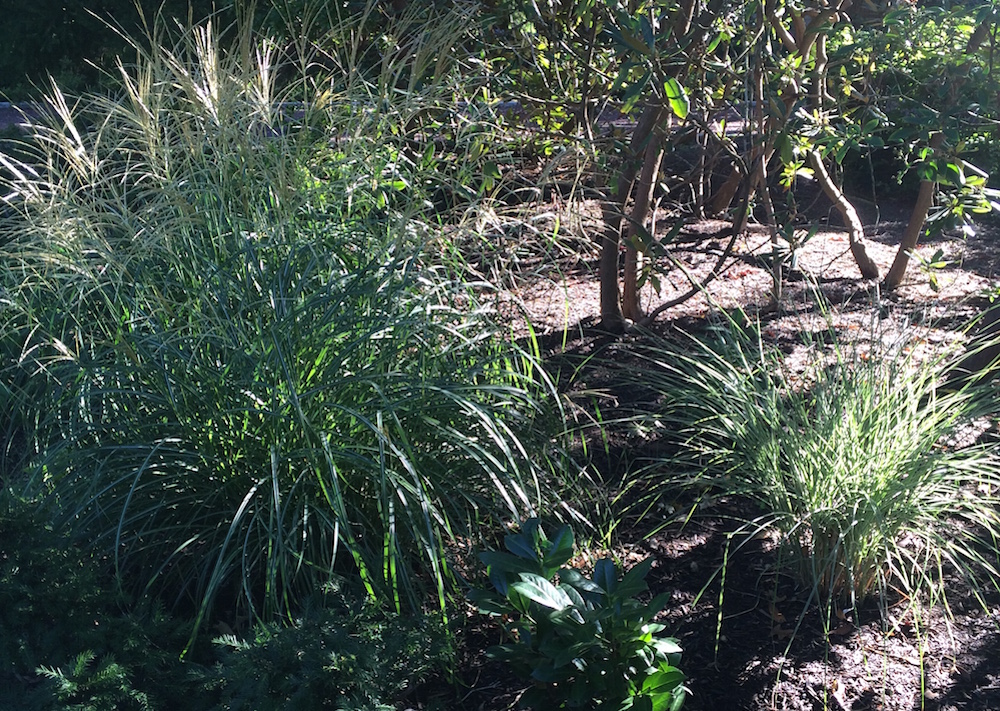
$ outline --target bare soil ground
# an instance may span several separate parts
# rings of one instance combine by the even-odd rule
[[[694,507],[680,492],[642,521],[627,520],[618,531],[617,555],[628,563],[651,555],[655,561],[649,581],[653,593],[669,592],[672,600],[662,618],[685,649],[683,664],[692,693],[687,710],[876,711],[974,711],[1000,708],[1000,593],[988,590],[981,602],[958,580],[949,591],[950,611],[932,609],[918,619],[903,615],[884,624],[875,607],[853,610],[827,624],[804,590],[783,570],[769,541],[751,541],[730,555],[724,579],[718,575],[734,520],[750,517],[746,502],[728,499]],[[779,309],[770,307],[771,273],[761,257],[770,252],[767,231],[756,227],[738,242],[734,259],[704,293],[663,313],[652,330],[700,329],[713,309],[738,307],[760,314],[765,336],[792,354],[803,345],[803,334],[823,332],[831,325],[842,338],[890,337],[915,330],[931,353],[962,345],[966,324],[991,303],[987,295],[998,279],[1000,228],[987,225],[974,238],[936,238],[918,248],[927,257],[941,248],[949,266],[936,272],[938,291],[932,290],[928,274],[912,263],[905,283],[892,294],[881,294],[876,283],[862,281],[842,229],[824,224],[800,251],[797,272],[789,275]],[[632,404],[643,397],[608,379],[593,354],[628,362],[630,345],[645,336],[633,332],[619,338],[602,335],[595,326],[598,303],[595,254],[570,263],[553,256],[525,266],[531,276],[512,289],[548,349],[549,361],[571,375],[561,384],[572,399],[574,391],[598,392],[603,408]],[[686,226],[672,249],[677,265],[664,276],[660,294],[647,287],[642,298],[647,310],[683,291],[710,271],[721,247],[724,222],[701,221]],[[449,707],[500,709],[513,706],[522,688],[480,652],[469,653],[461,677],[471,690]],[[628,469],[657,454],[655,443],[614,428],[590,464],[611,489]],[[884,275],[892,261],[907,216],[904,208],[865,215],[869,251]],[[561,229],[588,241],[596,231],[598,214],[561,217]],[[470,621],[470,649],[499,642],[497,626]],[[828,313],[817,309],[817,292],[830,304]]]

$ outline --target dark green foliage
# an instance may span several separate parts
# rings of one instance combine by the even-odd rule
[[[69,543],[67,537],[44,525],[32,508],[5,495],[0,512],[0,709],[51,711],[127,711],[183,708],[189,711],[224,709],[380,709],[451,658],[449,635],[441,623],[431,618],[384,615],[371,606],[346,602],[343,596],[328,595],[294,622],[255,627],[251,640],[222,637],[214,654],[202,636],[188,659],[217,660],[215,667],[178,659],[190,636],[192,623],[169,616],[154,605],[133,606],[133,612],[125,612],[125,602],[101,573],[102,561],[94,560]]]
[[[128,44],[113,27],[120,27],[127,33],[143,35],[136,0],[79,0],[72,2],[57,0],[34,0],[30,2],[12,2],[8,0],[0,3],[4,19],[0,26],[0,95],[19,100],[38,94],[33,87],[44,86],[48,75],[54,75],[65,90],[76,91],[93,87],[99,82],[101,71],[112,68],[114,58],[121,53],[129,57]],[[206,0],[141,0],[140,5],[147,18],[153,17],[159,9],[165,17],[187,18],[190,12],[196,18],[205,17],[217,8],[223,8],[229,3]]]
[[[66,537],[54,531],[22,504],[5,501],[0,512],[0,677],[29,674],[42,663],[63,663],[69,641],[91,646],[96,643],[95,625],[101,609],[110,606],[99,585],[95,569],[87,555],[69,543]]]
[[[278,711],[302,709],[334,709],[376,711],[393,708],[391,702],[434,669],[449,661],[450,647],[444,625],[425,617],[386,616],[368,605],[343,604],[329,609],[312,609],[290,625],[272,624],[257,626],[252,639],[241,640],[231,635],[215,640],[224,650],[221,661],[205,677],[205,686],[220,698],[218,708],[252,711]]]
[[[147,694],[165,708],[176,708],[185,701],[184,684],[191,664],[182,667],[177,661],[192,627],[169,616],[155,606],[140,606],[128,614],[111,578],[102,574],[107,562],[92,557],[70,543],[68,536],[51,528],[33,507],[4,493],[0,495],[0,708],[37,709],[64,708],[61,704],[79,704],[69,708],[143,708],[139,698]],[[112,706],[101,701],[117,696],[132,705]],[[132,691],[131,682],[142,686],[143,694]],[[38,673],[50,678],[49,683],[39,684]]]
[[[474,590],[473,597],[482,612],[514,618],[509,630],[512,642],[489,649],[490,656],[509,662],[518,674],[536,684],[521,697],[524,705],[537,708],[638,709],[653,711],[677,711],[686,697],[683,674],[677,667],[682,652],[675,639],[656,637],[665,627],[652,621],[670,597],[662,593],[645,604],[635,598],[648,590],[644,579],[653,561],[648,558],[623,576],[611,559],[598,560],[591,578],[585,577],[578,569],[562,567],[574,554],[574,540],[569,526],[562,526],[551,540],[545,534],[536,518],[525,522],[520,533],[508,535],[504,542],[510,553],[486,552],[480,556],[487,565],[495,591]]]
[[[136,690],[132,687],[127,670],[108,656],[94,664],[95,656],[91,651],[79,653],[68,669],[40,667],[39,672],[50,680],[55,696],[66,711],[107,711],[111,709],[118,711],[149,711],[152,707],[146,694]]]

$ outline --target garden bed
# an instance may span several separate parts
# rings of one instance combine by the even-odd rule
[[[802,165],[787,164],[780,180],[795,191],[767,228],[755,223],[734,237],[729,222],[693,218],[729,167],[707,159],[727,133],[718,126],[673,131],[665,166],[639,126],[696,124],[692,99],[672,75],[663,85],[669,102],[587,146],[551,115],[536,127],[513,125],[509,103],[469,113],[485,85],[449,63],[472,17],[461,7],[394,46],[346,21],[312,59],[285,56],[246,25],[229,53],[210,27],[179,29],[177,49],[141,42],[116,91],[68,100],[53,88],[54,113],[27,144],[4,140],[0,221],[0,433],[0,705],[40,709],[222,708],[511,709],[534,693],[537,708],[672,709],[682,669],[691,693],[687,709],[979,709],[999,706],[1000,659],[990,653],[1000,629],[997,400],[941,378],[936,366],[971,340],[965,327],[994,301],[998,229],[988,225],[973,239],[934,238],[919,248],[903,286],[888,294],[860,275],[847,237]],[[661,262],[640,295],[646,313],[679,302],[648,322],[599,324],[598,245],[614,219],[601,189],[630,183],[641,162],[659,241],[634,233]],[[892,262],[910,209],[874,195],[864,201],[869,255],[883,274]],[[772,301],[772,259],[791,246],[772,237],[779,222],[801,247],[782,273],[781,298]],[[322,67],[337,67],[294,129],[274,109],[313,96]],[[984,589],[972,588],[957,551],[992,575]],[[502,642],[511,665],[548,684],[532,687],[487,650]],[[0,135],[20,134],[12,108],[0,106]],[[550,527],[571,522],[579,549],[564,528],[547,541],[534,515]],[[639,187],[620,206],[646,202]],[[605,275],[618,278],[610,248]]]
[[[773,538],[731,535],[742,523],[755,517],[745,500],[730,497],[696,502],[679,490],[674,501],[664,500],[640,520],[627,519],[619,526],[615,554],[627,563],[653,556],[650,594],[669,593],[670,601],[660,618],[684,649],[683,668],[689,677],[688,709],[886,711],[988,709],[1000,706],[1000,658],[993,653],[1000,630],[1000,595],[994,589],[975,592],[957,576],[949,580],[949,608],[938,606],[915,618],[901,598],[892,603],[886,620],[871,602],[826,620],[809,591],[781,565]],[[993,281],[997,225],[986,224],[977,236],[964,240],[943,237],[920,247],[928,252],[943,250],[950,265],[937,273],[938,291],[931,288],[927,275],[913,266],[904,285],[892,295],[878,295],[876,285],[860,281],[843,233],[834,227],[818,233],[805,247],[799,261],[803,274],[788,282],[781,309],[768,306],[770,273],[752,258],[768,250],[766,233],[753,228],[730,267],[700,296],[667,312],[652,331],[661,335],[702,330],[713,307],[743,308],[759,315],[765,340],[790,354],[809,348],[810,336],[831,329],[844,339],[891,338],[916,330],[928,354],[940,353],[966,340],[965,326],[990,303],[986,295]],[[601,407],[643,408],[653,405],[634,385],[619,381],[599,363],[623,362],[640,371],[643,365],[631,352],[646,336],[606,337],[594,329],[591,315],[597,312],[597,284],[586,265],[551,273],[552,279],[525,284],[521,292],[533,323],[551,346],[550,361],[576,373],[567,391],[594,394]],[[605,482],[618,482],[626,473],[665,455],[655,439],[610,425],[592,460]],[[472,686],[465,708],[505,709],[517,698],[520,687],[480,653],[467,657],[462,679]],[[870,252],[884,272],[895,254],[894,238],[903,223],[886,221],[869,224]],[[712,259],[701,243],[676,253],[696,276],[705,274]],[[477,624],[468,640],[479,647],[490,634],[489,625]],[[718,230],[718,225],[707,221],[687,228],[693,232]],[[648,309],[671,295],[646,292]],[[816,291],[830,304],[829,313],[820,312]],[[980,437],[995,438],[995,424]]]

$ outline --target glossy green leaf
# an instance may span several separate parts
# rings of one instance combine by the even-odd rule
[[[655,638],[653,644],[656,648],[658,653],[666,657],[672,655],[680,655],[683,651],[675,638]]]
[[[491,615],[500,616],[510,613],[510,606],[507,601],[488,594],[481,590],[473,590],[469,596],[470,601],[475,604],[480,613]]]
[[[558,529],[548,545],[543,557],[546,569],[554,571],[571,559],[574,553],[575,545],[575,539],[571,528],[567,525],[564,525]]]
[[[651,72],[646,71],[640,79],[630,84],[627,88],[623,98],[624,99],[623,112],[628,113],[636,106],[643,97],[646,88],[652,76]]]
[[[507,574],[511,574],[515,576],[521,572],[535,572],[535,567],[527,564],[525,560],[506,553],[495,551],[487,551],[479,554],[479,558],[488,568],[490,573]]]
[[[690,100],[683,86],[674,77],[670,77],[665,81],[664,86],[665,94],[671,109],[675,115],[682,120],[686,118],[689,112],[690,106]]]
[[[681,688],[685,679],[684,674],[678,669],[674,667],[669,667],[650,674],[642,683],[642,693],[651,699],[654,711],[668,711],[681,706],[674,706],[677,695],[683,700],[684,693]]]
[[[618,585],[616,591],[616,595],[622,598],[629,597],[633,597],[648,590],[645,578],[651,567],[653,560],[651,557],[647,557],[627,572]]]
[[[604,594],[604,590],[596,583],[582,575],[578,570],[571,568],[564,568],[559,571],[560,580],[565,583],[585,592],[591,593]]]
[[[617,586],[617,568],[614,562],[610,558],[605,558],[598,561],[595,565],[593,576],[594,583],[600,587],[605,593],[609,595],[613,594]]]
[[[527,598],[545,607],[555,610],[560,610],[568,606],[572,605],[572,601],[563,589],[562,590],[545,578],[531,573],[521,573],[521,581],[513,583],[510,587]]]
[[[713,53],[718,47],[722,40],[724,35],[721,32],[716,34],[708,45],[705,51],[706,55]]]
[[[648,54],[653,54],[653,49],[655,46],[655,40],[653,28],[648,16],[644,14],[640,19],[641,32],[644,45],[648,50]]]
[[[528,560],[538,560],[539,554],[536,548],[533,538],[529,535],[528,531],[525,530],[517,534],[511,534],[505,537],[505,545],[509,551],[520,558]]]

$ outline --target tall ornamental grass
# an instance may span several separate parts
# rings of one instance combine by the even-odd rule
[[[644,382],[660,394],[659,424],[677,435],[678,456],[651,469],[664,485],[691,476],[696,484],[752,498],[762,512],[746,529],[756,532],[774,532],[815,599],[849,605],[874,596],[884,603],[902,598],[915,602],[938,598],[950,573],[964,573],[973,583],[998,580],[996,541],[999,532],[1000,472],[994,446],[969,442],[970,426],[992,409],[992,401],[970,387],[946,392],[940,388],[940,360],[914,358],[911,340],[891,344],[877,337],[869,344],[837,342],[831,348],[813,342],[804,370],[789,368],[780,351],[762,342],[757,328],[732,320],[707,335],[676,343],[659,341],[645,350]]]
[[[24,496],[38,497],[54,517],[106,553],[126,587],[191,598],[204,615],[215,601],[266,616],[290,612],[298,595],[335,575],[357,579],[370,595],[397,608],[422,604],[428,591],[443,603],[449,583],[445,544],[475,523],[534,512],[546,490],[535,462],[538,414],[557,420],[539,364],[504,338],[476,297],[483,289],[462,282],[423,248],[432,234],[399,197],[399,209],[376,197],[374,210],[357,210],[341,181],[356,168],[369,182],[351,184],[357,194],[384,189],[381,136],[358,128],[373,119],[367,95],[324,94],[337,83],[298,50],[289,65],[277,44],[237,27],[227,48],[209,24],[184,29],[172,43],[164,32],[119,73],[117,94],[71,98],[52,86],[30,140],[31,159],[22,163],[1,155],[3,208],[0,230],[0,315],[5,402],[11,402],[28,440],[28,466],[15,478]],[[379,122],[420,100],[419,86],[384,96]],[[434,74],[423,73],[427,93],[441,92]]]

